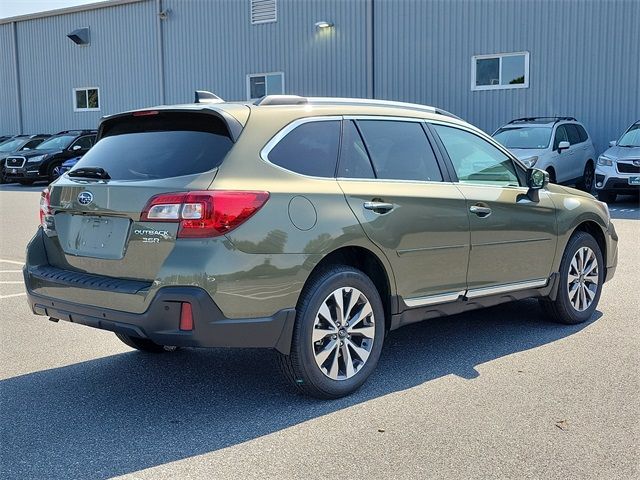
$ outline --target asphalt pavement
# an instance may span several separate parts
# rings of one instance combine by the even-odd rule
[[[610,206],[620,240],[619,265],[615,278],[606,284],[598,309],[589,323],[568,327],[545,322],[536,301],[522,301],[477,312],[412,325],[390,333],[376,372],[356,395],[334,401],[319,401],[294,394],[277,372],[274,352],[253,350],[187,349],[163,356],[134,352],[110,333],[32,315],[26,305],[20,270],[24,259],[24,246],[37,227],[39,187],[3,185],[0,194],[0,479],[134,478],[138,479],[187,478],[238,479],[253,478],[396,478],[633,479],[640,477],[640,273],[640,208],[632,197]]]

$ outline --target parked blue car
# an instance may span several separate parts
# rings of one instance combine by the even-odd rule
[[[62,163],[60,170],[60,175],[64,174],[65,173],[75,166],[78,161],[83,157],[79,156],[69,159]]]

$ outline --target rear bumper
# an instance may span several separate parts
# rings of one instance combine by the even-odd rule
[[[284,354],[289,354],[296,309],[287,309],[281,310],[270,317],[261,318],[231,319],[226,318],[207,292],[197,287],[166,287],[159,289],[146,311],[138,314],[124,311],[102,308],[38,295],[29,289],[27,280],[27,298],[34,314],[47,316],[56,320],[63,320],[141,338],[149,339],[157,344],[190,347],[237,347],[274,348]],[[192,306],[194,329],[189,331],[183,331],[179,329],[181,305],[187,301]]]

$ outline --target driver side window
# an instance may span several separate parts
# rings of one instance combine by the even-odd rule
[[[90,149],[92,145],[92,141],[90,136],[80,137],[71,147],[71,151],[76,146],[80,146],[82,150],[86,150]]]
[[[441,140],[456,172],[459,182],[464,183],[503,186],[520,186],[519,180],[513,161],[500,150],[475,134],[453,127],[433,124],[432,126]]]
[[[561,124],[556,130],[554,141],[554,143],[553,150],[557,150],[560,142],[565,141],[569,142],[569,140],[565,127]]]

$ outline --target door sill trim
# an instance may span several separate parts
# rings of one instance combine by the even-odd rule
[[[545,287],[548,283],[549,278],[545,278],[541,279],[537,279],[493,286],[467,290],[465,297],[471,299],[486,296],[534,288],[540,288]]]
[[[409,298],[404,300],[404,302],[408,308],[413,308],[425,306],[434,305],[442,303],[452,302],[457,300],[464,295],[465,291],[463,291],[420,297]]]

